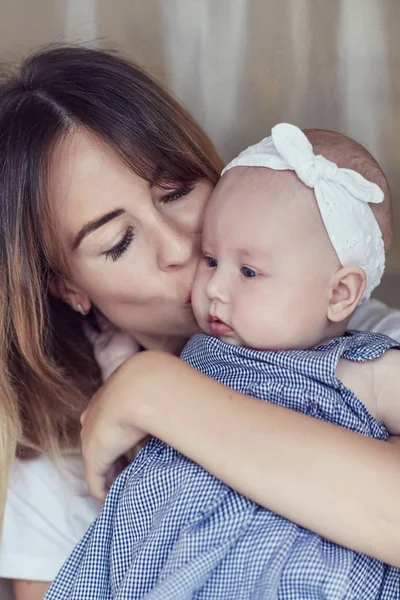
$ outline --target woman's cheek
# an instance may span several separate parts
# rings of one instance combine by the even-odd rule
[[[202,233],[205,215],[208,203],[214,188],[213,183],[206,181],[200,183],[197,192],[199,193],[195,199],[196,213],[196,221],[194,225],[195,229],[193,231],[200,234]]]
[[[203,229],[204,218],[206,206],[201,206],[201,204],[194,201],[189,208],[187,206],[187,210],[182,212],[177,219],[177,224],[179,228],[189,234],[195,235],[200,237]]]

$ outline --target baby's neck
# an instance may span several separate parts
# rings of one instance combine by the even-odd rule
[[[316,337],[312,344],[308,346],[312,348],[324,344],[328,343],[330,340],[341,337],[345,334],[350,319],[345,319],[347,320],[337,323],[329,323],[325,329],[320,336]],[[306,347],[301,349],[307,349]]]
[[[326,335],[327,339],[331,339],[343,336],[348,328],[348,324],[350,320],[350,318],[349,318],[344,321],[342,321],[338,323],[330,323],[327,328],[326,332],[327,336]]]

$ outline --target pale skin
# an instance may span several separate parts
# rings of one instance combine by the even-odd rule
[[[117,438],[124,438],[124,447],[131,447],[148,432],[170,443],[233,487],[269,508],[339,543],[369,553],[395,564],[400,554],[400,539],[393,539],[393,530],[400,530],[397,500],[400,489],[400,449],[395,445],[364,438],[355,434],[266,403],[261,404],[234,392],[201,375],[168,353],[178,353],[190,336],[199,330],[188,301],[199,256],[204,214],[213,187],[210,181],[200,180],[191,187],[178,185],[170,190],[153,188],[121,163],[109,148],[88,134],[78,131],[58,148],[50,171],[49,196],[54,204],[55,226],[69,251],[70,278],[55,282],[53,291],[77,310],[79,303],[86,313],[93,304],[118,328],[129,334],[142,346],[152,351],[139,354],[119,368],[94,399],[86,416],[83,439],[91,488],[99,497],[106,463],[98,463],[91,452],[97,447],[107,419],[112,419]],[[113,215],[109,220],[84,237],[76,249],[72,249],[73,241],[83,227],[105,215]],[[166,386],[162,404],[154,387],[154,377],[145,377],[157,367],[157,385]],[[115,456],[124,452],[116,445]],[[179,424],[172,416],[180,413]],[[129,379],[129,403],[126,387]]]

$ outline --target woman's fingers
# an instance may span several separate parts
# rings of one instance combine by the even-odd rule
[[[122,377],[122,389],[121,385],[121,377],[117,374],[115,380],[111,379],[101,387],[93,397],[81,417],[82,428],[81,433],[82,451],[90,493],[99,500],[104,499],[107,491],[107,484],[111,483],[123,468],[120,457],[124,456],[142,440],[146,437],[147,432],[136,427],[135,393],[132,388],[134,379],[128,378],[128,402],[125,392],[125,377]]]
[[[119,424],[118,417],[98,403],[98,398],[94,398],[85,412],[81,416],[82,429],[81,433],[82,447],[82,453],[85,465],[86,477],[90,494],[99,500],[104,501],[106,494],[117,477],[128,464],[124,455],[145,438],[146,433],[131,425]]]
[[[86,468],[86,478],[89,491],[90,495],[99,501],[99,502],[104,503],[108,490],[106,484],[106,476],[101,472],[96,472],[95,470]]]

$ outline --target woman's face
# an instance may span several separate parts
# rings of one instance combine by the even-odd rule
[[[200,250],[200,239],[206,205],[214,185],[209,180],[200,180],[193,186],[178,186],[167,190],[154,187],[131,171],[113,152],[110,148],[87,133],[79,132],[61,144],[53,159],[49,184],[49,197],[55,212],[57,233],[63,241],[67,249],[71,275],[69,280],[62,283],[62,296],[75,310],[80,303],[87,312],[92,302],[115,325],[130,332],[142,343],[150,345],[156,340],[173,336],[187,337],[198,330],[191,310],[190,297],[192,283]]]

